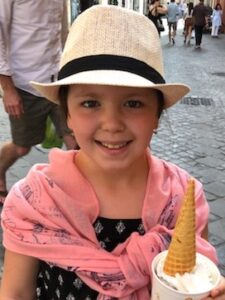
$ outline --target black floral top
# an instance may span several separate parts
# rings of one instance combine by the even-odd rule
[[[97,299],[98,292],[90,288],[74,273],[48,264],[42,261],[40,265],[40,269],[37,282],[37,300],[90,300]],[[103,248],[110,252],[120,243],[124,242],[129,237],[132,232],[139,232],[140,236],[145,233],[142,221],[141,219],[131,219],[119,220],[109,219],[101,217],[98,217],[92,226],[94,226],[97,238]]]

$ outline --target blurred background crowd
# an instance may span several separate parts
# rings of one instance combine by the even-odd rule
[[[148,15],[149,9],[149,5],[151,4],[151,0],[68,0],[69,14],[69,19],[71,23],[79,13],[91,6],[97,4],[108,4],[117,5],[132,9],[141,13]],[[204,5],[206,6],[208,14],[208,26],[204,30],[211,33],[212,27],[212,22],[215,17],[215,13],[213,14],[214,10],[218,10],[218,4],[221,11],[220,16],[221,20],[221,24],[219,29],[223,34],[225,31],[225,0],[204,0]],[[193,7],[198,4],[199,0],[175,0],[176,5],[178,6],[179,12],[179,18],[183,18],[188,9],[189,4],[193,5]],[[159,5],[168,6],[171,1],[165,0],[161,0]]]

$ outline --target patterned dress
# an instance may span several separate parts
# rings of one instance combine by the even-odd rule
[[[37,300],[90,300],[97,299],[98,293],[90,288],[74,273],[48,264],[42,261],[40,267],[37,284]],[[93,225],[96,233],[97,238],[103,248],[110,252],[120,243],[124,242],[129,237],[132,232],[139,232],[140,236],[145,233],[142,221],[141,219],[131,219],[119,220],[109,219],[101,217],[98,217]]]

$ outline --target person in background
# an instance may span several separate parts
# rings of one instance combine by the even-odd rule
[[[151,0],[151,2],[149,6],[148,18],[153,22],[160,36],[160,28],[158,26],[158,21],[162,20],[161,19],[161,16],[164,16],[167,12],[167,8],[163,5],[160,4],[160,0]]]
[[[168,6],[167,7],[167,13],[168,27],[169,33],[168,31],[169,43],[173,45],[175,44],[175,40],[177,28],[177,23],[179,15],[179,8],[177,4],[176,5],[175,0],[171,0]]]
[[[201,49],[201,45],[202,41],[203,30],[206,25],[207,28],[208,24],[208,12],[206,7],[204,4],[204,0],[200,0],[199,2],[200,3],[195,6],[194,5],[193,13],[194,21],[195,39],[195,48],[197,49]]]
[[[183,2],[182,0],[178,6],[179,8],[179,13],[181,18],[183,18],[185,12],[187,8],[187,4],[185,0],[183,0]]]
[[[184,16],[184,14],[187,8],[187,4],[185,0],[181,0],[178,4],[179,10],[179,16],[182,20]],[[185,29],[183,25],[183,36],[184,34]]]
[[[188,3],[186,11],[184,13],[184,25],[185,23],[184,30],[184,44],[190,45],[191,44],[191,40],[193,27],[193,16],[192,18],[193,10],[193,2],[189,2],[191,3]]]
[[[211,18],[212,20],[212,24],[211,35],[212,37],[216,37],[218,38],[219,29],[222,24],[222,5],[221,7],[220,3],[217,3],[213,10]]]
[[[3,144],[0,150],[0,203],[4,203],[4,200],[7,194],[6,177],[7,170],[15,163],[17,159],[29,153],[31,147],[42,142],[45,134],[46,122],[47,117],[50,116],[56,128],[58,135],[62,137],[68,149],[76,147],[76,142],[67,126],[65,121],[61,119],[60,112],[58,106],[46,100],[36,91],[29,85],[29,80],[36,80],[50,82],[56,80],[59,67],[60,54],[68,32],[67,13],[67,9],[66,0],[59,0],[51,1],[41,0],[37,1],[33,0],[0,0],[0,82],[3,92],[3,101],[5,109],[9,117],[12,137],[12,141]]]
[[[63,109],[70,127],[76,135],[80,150],[66,151],[59,149],[51,150],[48,164],[37,164],[29,171],[28,175],[14,186],[7,197],[1,216],[1,222],[3,230],[3,244],[6,250],[0,292],[0,300],[90,299],[151,300],[151,263],[155,256],[163,250],[168,249],[190,176],[185,170],[152,155],[149,145],[153,135],[158,126],[161,113],[179,101],[190,89],[183,83],[166,83],[164,78],[162,50],[160,40],[154,24],[146,17],[134,11],[111,5],[96,5],[88,9],[77,17],[70,30],[60,64],[59,78],[54,84],[33,82],[33,86],[41,92],[43,96],[60,105]],[[195,180],[196,221],[196,250],[217,262],[215,249],[206,239],[209,210],[201,182]],[[210,294],[217,300],[225,300],[225,280],[221,276],[221,282]]]

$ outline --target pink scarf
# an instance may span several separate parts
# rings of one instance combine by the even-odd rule
[[[142,236],[135,232],[122,244],[118,245],[112,252],[108,252],[101,248],[92,225],[98,215],[99,210],[97,198],[92,187],[74,165],[74,151],[64,152],[55,148],[50,154],[50,164],[40,164],[33,167],[25,178],[17,183],[11,190],[4,205],[2,214],[3,240],[4,246],[9,250],[40,259],[68,270],[73,271],[88,285],[99,292],[98,300],[107,300],[115,298],[126,300],[144,300],[150,299],[151,263],[154,257],[160,252],[167,249],[180,207],[187,182],[188,174],[175,166],[158,159],[148,154],[150,169],[142,213],[142,218],[146,234]],[[201,232],[207,223],[208,213],[208,207],[204,197],[201,184],[196,181],[197,245],[198,251],[216,262],[216,256],[214,248],[199,236]]]

